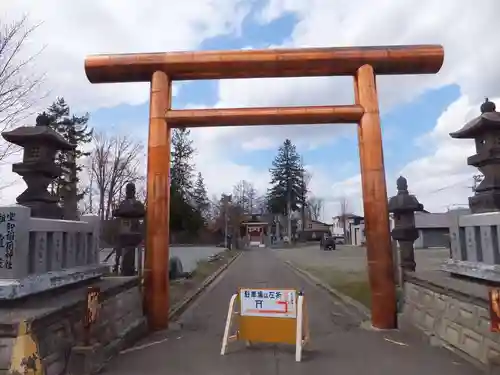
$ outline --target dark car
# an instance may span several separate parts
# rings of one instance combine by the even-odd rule
[[[335,250],[336,249],[336,245],[335,238],[330,236],[324,236],[320,241],[320,249],[327,251]]]

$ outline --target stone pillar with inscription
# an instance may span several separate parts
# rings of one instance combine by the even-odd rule
[[[417,198],[413,195],[409,194],[407,181],[404,177],[400,176],[397,181],[397,195],[389,199],[389,212],[394,215],[394,227],[391,233],[393,239],[398,241],[400,250],[400,265],[403,270],[410,271],[415,271],[416,267],[414,255],[414,242],[419,236],[418,231],[415,226],[415,211],[423,211],[423,205],[418,202]]]
[[[16,205],[2,207],[0,211],[0,280],[4,279],[9,280],[17,279],[21,275],[27,275],[29,271],[29,266],[26,261],[29,259],[29,238],[27,231],[29,225],[30,211],[27,207]],[[3,291],[0,287],[0,301],[4,296],[1,295],[8,292],[7,290]]]

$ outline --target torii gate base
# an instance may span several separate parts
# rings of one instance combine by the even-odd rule
[[[372,294],[372,326],[381,329],[397,328],[396,299],[382,143],[375,74],[422,74],[437,73],[441,68],[444,57],[443,47],[434,45],[408,46],[298,49],[160,53],[119,55],[99,55],[87,57],[84,68],[91,83],[132,82],[151,82],[147,190],[148,196],[145,280],[145,306],[151,330],[163,329],[168,327],[169,298],[168,260],[169,256],[169,193],[170,129],[177,127],[191,127],[241,125],[289,124],[358,123],[358,131],[369,277]],[[174,80],[317,76],[354,76],[355,105],[271,108],[182,110],[171,110],[171,85]]]

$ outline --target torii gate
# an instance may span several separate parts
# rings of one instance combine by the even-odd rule
[[[95,55],[85,58],[85,70],[90,83],[150,82],[150,110],[148,152],[147,197],[148,201],[147,220],[145,280],[145,306],[150,328],[156,330],[167,328],[169,311],[169,286],[168,271],[169,249],[169,201],[170,129],[178,127],[196,127],[242,125],[278,125],[344,123],[357,123],[362,183],[369,278],[372,294],[371,316],[373,327],[381,329],[397,328],[395,284],[392,255],[380,119],[375,75],[418,74],[438,73],[443,63],[445,51],[438,45],[409,46],[286,49],[266,50],[182,52],[107,55]],[[294,107],[171,110],[171,86],[173,80],[188,80],[314,76],[349,76],[354,76],[355,105]]]

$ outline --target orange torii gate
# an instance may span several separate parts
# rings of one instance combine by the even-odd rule
[[[430,74],[439,72],[444,60],[443,47],[436,45],[287,49],[265,50],[180,52],[106,55],[95,55],[85,58],[85,70],[89,81],[93,83],[150,82],[150,109],[148,155],[147,195],[148,202],[147,219],[145,282],[145,306],[150,327],[154,330],[168,327],[169,299],[168,261],[169,257],[169,199],[170,129],[178,127],[197,127],[237,125],[357,123],[362,183],[369,278],[372,294],[372,325],[381,329],[397,328],[395,285],[391,244],[380,119],[376,85],[376,75],[417,74]],[[354,76],[355,105],[333,106],[175,110],[171,109],[171,86],[173,80],[186,80],[317,76],[349,76]]]

